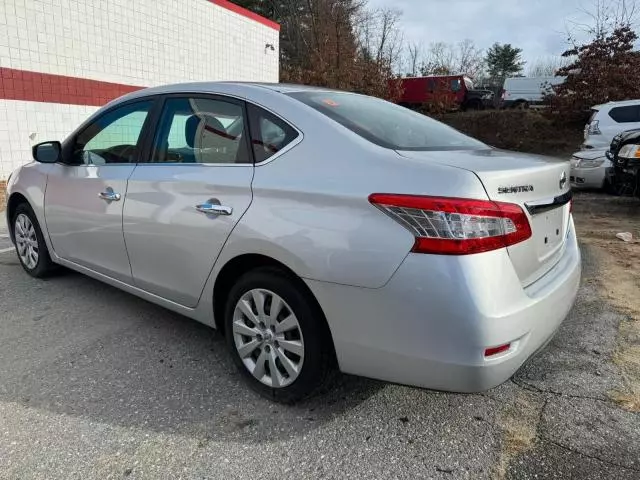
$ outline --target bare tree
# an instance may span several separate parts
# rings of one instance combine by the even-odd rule
[[[479,77],[483,71],[485,66],[484,58],[482,50],[478,49],[472,40],[466,39],[456,44],[452,44],[444,42],[431,43],[426,59],[421,68],[422,75],[445,75],[462,74],[474,78]]]
[[[455,69],[455,52],[453,46],[445,42],[436,42],[431,44],[430,51],[430,59],[438,69],[449,74],[453,73]]]
[[[627,26],[634,27],[637,23],[638,5],[636,0],[590,0],[589,4],[580,6],[578,12],[586,19],[581,21],[569,20],[567,24],[567,30],[569,42],[572,46],[576,47],[576,31],[587,33],[594,38],[602,38],[618,28]]]
[[[386,8],[371,10],[361,8],[360,13],[355,24],[354,29],[359,40],[363,52],[379,64],[386,63],[397,68],[401,60],[404,41],[403,34],[399,27],[399,20],[402,13],[398,9]]]
[[[457,71],[474,79],[480,76],[485,67],[485,63],[483,51],[475,46],[474,42],[468,38],[458,43],[457,48]]]
[[[407,45],[408,71],[408,75],[412,76],[414,77],[418,75],[419,69],[419,64],[421,60],[421,56],[422,54],[420,45],[414,42]]]
[[[548,77],[555,76],[557,71],[571,63],[569,58],[558,56],[548,56],[539,58],[533,62],[530,63],[527,72],[527,76],[532,77]]]

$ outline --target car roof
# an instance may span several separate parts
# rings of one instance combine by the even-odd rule
[[[295,84],[279,83],[241,82],[234,81],[211,81],[207,82],[189,82],[164,85],[140,89],[113,100],[103,107],[109,108],[130,100],[142,99],[149,96],[155,95],[183,93],[203,93],[227,95],[234,95],[242,97],[250,98],[257,93],[267,91],[276,94],[285,94],[297,92],[311,92],[315,91],[320,92],[339,92],[341,91],[312,86]]]
[[[191,82],[171,84],[147,88],[135,91],[126,96],[141,96],[187,92],[191,93],[196,92],[207,93],[220,91],[224,87],[232,86],[238,89],[249,91],[257,88],[270,90],[282,93],[287,93],[303,91],[332,91],[329,89],[305,85],[278,83],[245,82],[217,81],[211,81],[209,82]]]
[[[601,110],[607,108],[612,108],[622,106],[631,106],[640,104],[640,99],[636,99],[634,100],[614,101],[603,104],[597,105],[592,107],[593,110]]]
[[[338,90],[321,87],[307,85],[286,83],[271,83],[249,82],[211,82],[214,83],[231,83],[237,85],[247,85],[261,87],[276,91],[282,93],[288,93],[304,91],[336,91]]]

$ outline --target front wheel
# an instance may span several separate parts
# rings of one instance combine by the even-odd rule
[[[469,110],[474,111],[478,111],[483,110],[483,103],[477,100],[473,101],[469,102],[464,109],[465,111]]]
[[[285,403],[291,403],[313,395],[331,379],[335,364],[330,334],[324,318],[315,302],[299,283],[283,272],[272,268],[263,268],[245,273],[231,290],[225,311],[226,339],[235,363],[250,386],[264,396]]]
[[[55,266],[51,260],[42,232],[34,212],[28,204],[22,203],[17,207],[13,217],[13,231],[18,258],[24,270],[30,275],[37,278],[43,278],[54,270]]]

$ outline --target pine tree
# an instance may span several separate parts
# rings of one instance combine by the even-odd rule
[[[508,77],[519,75],[522,71],[525,63],[521,60],[522,49],[513,47],[511,44],[503,44],[495,43],[487,52],[486,59],[489,75],[493,79],[501,81]]]

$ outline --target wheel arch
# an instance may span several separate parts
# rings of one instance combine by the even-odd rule
[[[332,347],[335,351],[332,333],[323,310],[315,296],[301,277],[283,263],[271,257],[261,254],[246,253],[237,256],[227,261],[216,277],[213,289],[213,311],[216,328],[225,336],[224,312],[228,295],[232,287],[244,274],[255,269],[271,267],[280,271],[298,286],[313,305],[322,320],[331,341]]]
[[[15,243],[14,229],[13,220],[14,215],[17,208],[20,204],[25,203],[32,208],[28,199],[22,194],[18,192],[13,192],[10,196],[7,203],[7,215],[9,231],[10,236],[13,243]]]

